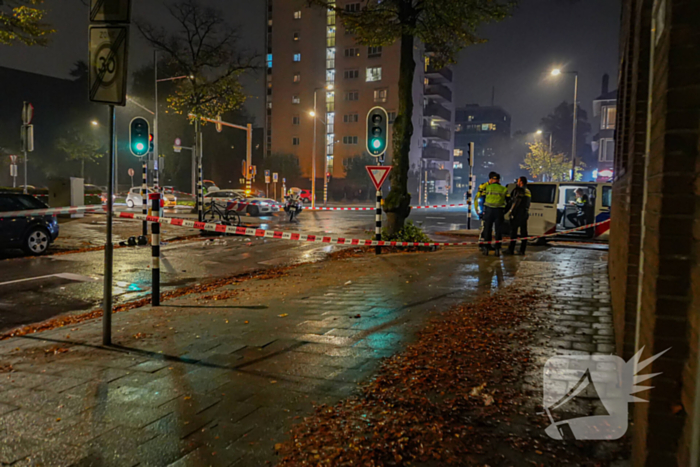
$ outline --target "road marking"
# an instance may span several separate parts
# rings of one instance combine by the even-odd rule
[[[99,280],[94,278],[71,273],[60,273],[58,274],[48,275],[22,279],[0,283],[0,286],[2,286],[20,283],[51,278],[55,277],[72,281],[81,282],[94,282]]]

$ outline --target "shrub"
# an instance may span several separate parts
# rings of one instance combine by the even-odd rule
[[[388,236],[388,230],[384,229],[382,232],[382,241],[408,242],[429,243],[432,241],[423,231],[419,226],[414,225],[412,221],[408,220],[402,229],[393,236]]]

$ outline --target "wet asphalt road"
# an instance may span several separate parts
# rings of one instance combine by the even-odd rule
[[[24,258],[15,253],[5,253],[6,260],[0,262],[0,331],[6,331],[22,325],[39,322],[65,313],[89,310],[100,306],[103,292],[104,251],[95,251],[62,255]],[[274,240],[228,237],[206,242],[197,240],[168,244],[162,247],[161,283],[163,291],[208,279],[239,274],[265,268],[320,260],[339,247]],[[266,229],[365,239],[370,237],[374,229],[374,211],[304,211],[295,223],[290,223],[279,213],[273,216],[242,219],[248,223]],[[114,295],[116,304],[138,299],[150,293],[151,271],[151,254],[149,246],[114,250]],[[454,209],[414,210],[410,218],[438,241],[446,239],[433,236],[437,232],[466,228],[466,208]],[[61,223],[61,234],[68,236],[77,230],[93,244],[104,244],[104,227],[94,224],[88,231],[84,220]],[[193,217],[179,212],[178,217]]]

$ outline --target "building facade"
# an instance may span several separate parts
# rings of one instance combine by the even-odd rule
[[[592,123],[597,126],[599,132],[592,138],[592,147],[595,164],[593,168],[592,179],[601,182],[610,182],[613,178],[614,168],[616,119],[617,111],[617,90],[609,91],[609,77],[606,73],[603,78],[601,95],[593,101],[594,119],[596,120]]]
[[[468,152],[470,143],[474,143],[475,148],[474,163],[474,176],[479,180],[487,179],[490,171],[501,171],[506,167],[497,167],[497,161],[503,158],[508,149],[511,136],[511,115],[502,108],[497,106],[480,106],[475,103],[456,109],[454,162],[455,172],[455,188],[461,192],[466,192],[468,188],[469,166]],[[510,174],[502,173],[503,179],[510,179]]]
[[[619,355],[627,359],[643,348],[642,359],[667,351],[641,372],[661,373],[646,385],[654,388],[634,395],[650,402],[633,404],[633,423],[628,434],[632,440],[632,466],[695,466],[700,462],[700,256],[700,65],[700,2],[679,0],[623,0],[621,46],[610,248],[610,273],[614,323]]]
[[[293,154],[298,157],[304,176],[309,179],[313,174],[315,146],[315,171],[317,180],[321,180],[325,171],[333,178],[344,178],[343,161],[366,153],[366,115],[375,106],[383,106],[389,114],[390,131],[398,110],[398,92],[400,51],[398,43],[384,47],[370,47],[358,45],[353,34],[346,31],[334,11],[309,6],[305,0],[268,0],[266,94],[266,154]],[[451,172],[452,132],[453,113],[450,109],[452,98],[450,70],[439,73],[428,66],[429,57],[420,43],[415,47],[416,73],[414,81],[414,133],[410,156],[415,178],[419,167],[426,165],[422,160],[424,152],[433,160],[442,160]],[[341,0],[337,6],[350,10],[361,8],[359,2]],[[393,145],[390,137],[385,164],[391,163]]]

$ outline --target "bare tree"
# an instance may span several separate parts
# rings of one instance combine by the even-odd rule
[[[256,70],[259,56],[243,52],[238,49],[238,29],[226,22],[221,11],[203,6],[196,0],[183,0],[171,4],[166,7],[179,26],[178,31],[172,34],[162,28],[158,28],[146,22],[137,22],[137,26],[143,37],[157,49],[165,53],[180,74],[188,78],[180,81],[175,93],[167,98],[172,109],[185,115],[193,114],[199,117],[213,117],[238,108],[247,100],[240,81],[241,74]]]

